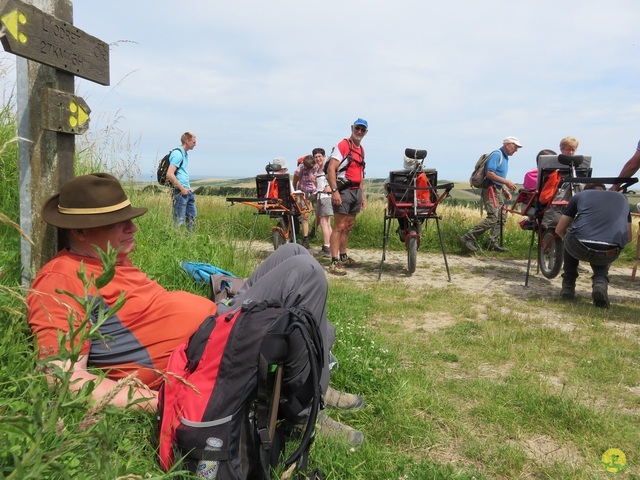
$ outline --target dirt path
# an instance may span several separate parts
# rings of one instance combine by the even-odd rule
[[[527,269],[527,259],[515,259],[495,254],[447,255],[451,279],[449,283],[442,253],[418,251],[416,272],[410,277],[407,272],[407,260],[405,251],[388,251],[379,281],[378,277],[382,251],[378,250],[351,249],[350,254],[359,264],[358,268],[349,269],[347,275],[343,277],[330,276],[332,281],[343,281],[356,282],[364,286],[378,282],[400,282],[416,289],[440,289],[447,288],[478,296],[479,303],[490,304],[497,300],[495,296],[507,297],[506,304],[513,305],[529,299],[558,299],[561,285],[561,275],[553,279],[548,279],[538,272],[536,262],[532,261],[528,284],[525,289],[525,281]],[[635,281],[631,281],[631,267],[627,264],[618,264],[614,263],[610,271],[609,295],[611,303],[616,304],[625,301],[640,301],[640,274]],[[580,264],[576,292],[580,302],[591,303],[591,271],[588,265]],[[268,242],[254,242],[253,248],[264,250],[260,253],[266,256],[273,250]],[[313,246],[310,250],[322,265],[328,265],[328,259],[319,257],[319,248]],[[550,318],[546,312],[540,312],[541,317]],[[572,327],[565,325],[563,329]]]
[[[489,291],[500,290],[504,293],[521,299],[558,296],[561,284],[560,275],[553,279],[547,279],[540,273],[536,271],[536,262],[532,260],[528,286],[524,288],[527,269],[527,259],[514,259],[496,254],[446,255],[452,278],[449,283],[442,253],[418,251],[416,272],[410,277],[407,272],[407,255],[405,251],[388,251],[384,262],[380,281],[404,282],[409,287],[418,285],[436,288],[457,288],[469,293],[481,293],[485,294]],[[350,249],[350,255],[358,262],[359,267],[349,270],[347,276],[335,279],[362,283],[377,282],[382,254],[381,250]],[[631,266],[614,263],[610,271],[610,285],[609,290],[612,303],[631,298],[640,300],[640,273],[635,281],[631,281]],[[580,276],[577,282],[577,294],[590,299],[591,283],[591,272],[589,266],[581,264],[579,270]],[[272,247],[268,242],[254,242],[252,248],[266,256],[272,251]],[[310,251],[322,265],[328,265],[328,260],[320,257],[318,247],[312,247]]]

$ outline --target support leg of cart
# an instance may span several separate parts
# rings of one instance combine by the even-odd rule
[[[254,215],[255,217],[251,233],[250,237],[249,246],[250,248],[251,246],[253,238],[254,239],[257,222],[258,220],[259,212],[255,212]]]
[[[440,244],[447,273],[448,277],[448,282],[451,282],[451,277],[447,258],[446,253],[445,247],[441,231],[440,224],[439,226],[440,217],[436,216],[435,218],[438,235]]]
[[[533,228],[531,231],[531,237],[529,251],[527,267],[524,287],[527,288],[530,274],[531,263],[532,259],[533,246],[535,237],[537,232],[538,232],[537,228]]]
[[[383,248],[381,262],[380,261],[378,280],[380,280],[382,271],[382,267],[384,262],[386,258],[386,248],[387,244],[392,221],[392,217],[385,215],[384,223],[383,228]]]

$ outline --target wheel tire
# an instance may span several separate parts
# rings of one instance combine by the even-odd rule
[[[280,218],[277,225],[272,228],[272,240],[274,251],[287,242],[287,237],[286,239],[285,233],[287,226],[285,222],[284,218]]]
[[[411,236],[407,241],[407,250],[408,268],[408,272],[410,276],[415,272],[416,268],[417,259],[418,241],[418,236]]]
[[[274,250],[274,251],[278,249],[278,248],[286,243],[286,239],[285,238],[284,233],[280,227],[274,227],[272,230],[272,239]]]
[[[539,263],[541,272],[545,278],[552,279],[556,277],[560,271],[563,261],[563,240],[551,229],[545,229],[541,235],[539,245]]]

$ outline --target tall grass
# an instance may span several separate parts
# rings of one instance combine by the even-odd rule
[[[356,452],[337,442],[318,438],[312,448],[311,467],[321,467],[327,479],[587,479],[608,478],[599,460],[608,448],[622,448],[630,463],[637,464],[640,450],[640,389],[639,308],[635,295],[604,313],[584,304],[570,305],[543,298],[513,304],[506,296],[481,298],[452,284],[439,288],[414,284],[410,290],[401,280],[384,278],[364,286],[331,277],[328,313],[338,332],[334,352],[341,361],[331,380],[338,389],[364,394],[368,407],[357,413],[331,411],[331,416],[366,432],[366,444]],[[0,268],[0,352],[0,478],[39,479],[171,478],[159,470],[156,460],[156,419],[152,414],[107,406],[92,409],[88,391],[73,393],[48,385],[34,355],[31,335],[26,325],[24,295],[19,286],[19,257],[17,156],[14,119],[9,108],[0,116],[0,135],[6,148],[0,150],[0,206],[4,221],[0,223],[0,240],[3,246]],[[180,261],[204,261],[246,277],[261,260],[247,244],[255,216],[247,206],[228,207],[223,198],[198,196],[199,218],[194,236],[174,228],[170,219],[170,199],[166,192],[145,192],[126,180],[132,203],[149,207],[149,212],[140,218],[134,262],[169,289],[183,289],[208,296],[207,287],[196,285],[180,266]],[[481,219],[478,211],[446,203],[441,206],[443,236],[448,254],[461,254],[458,237]],[[353,247],[381,249],[383,201],[373,199],[359,217],[350,240]],[[511,218],[504,236],[513,258],[526,257],[530,237]],[[118,172],[108,157],[79,158],[77,172],[87,172],[99,166]],[[262,216],[256,224],[256,239],[269,241],[272,222]],[[432,224],[426,234],[427,249],[440,249]],[[615,478],[640,478],[634,464]],[[403,249],[395,234],[390,236],[390,249]],[[431,328],[434,319],[447,319],[441,328]],[[560,328],[541,320],[559,319]],[[619,261],[629,265],[633,251]]]

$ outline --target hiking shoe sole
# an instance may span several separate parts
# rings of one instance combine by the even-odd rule
[[[328,270],[331,274],[339,276],[345,276],[347,273],[344,268],[340,263],[334,263],[330,265]]]
[[[610,305],[607,293],[605,290],[599,289],[594,289],[592,293],[592,297],[593,301],[595,307],[600,308],[609,308]]]
[[[335,408],[347,410],[359,410],[365,407],[363,398],[357,395],[339,391],[329,386],[325,395],[324,396],[325,405]]]
[[[472,239],[471,239],[465,235],[459,238],[464,247],[466,247],[469,251],[473,252],[477,251],[477,247]]]
[[[351,447],[357,447],[363,444],[365,440],[364,435],[361,431],[355,429],[347,425],[332,419],[327,415],[325,411],[321,411],[318,415],[318,427],[317,431],[319,436],[323,436],[329,438],[346,441]]]

